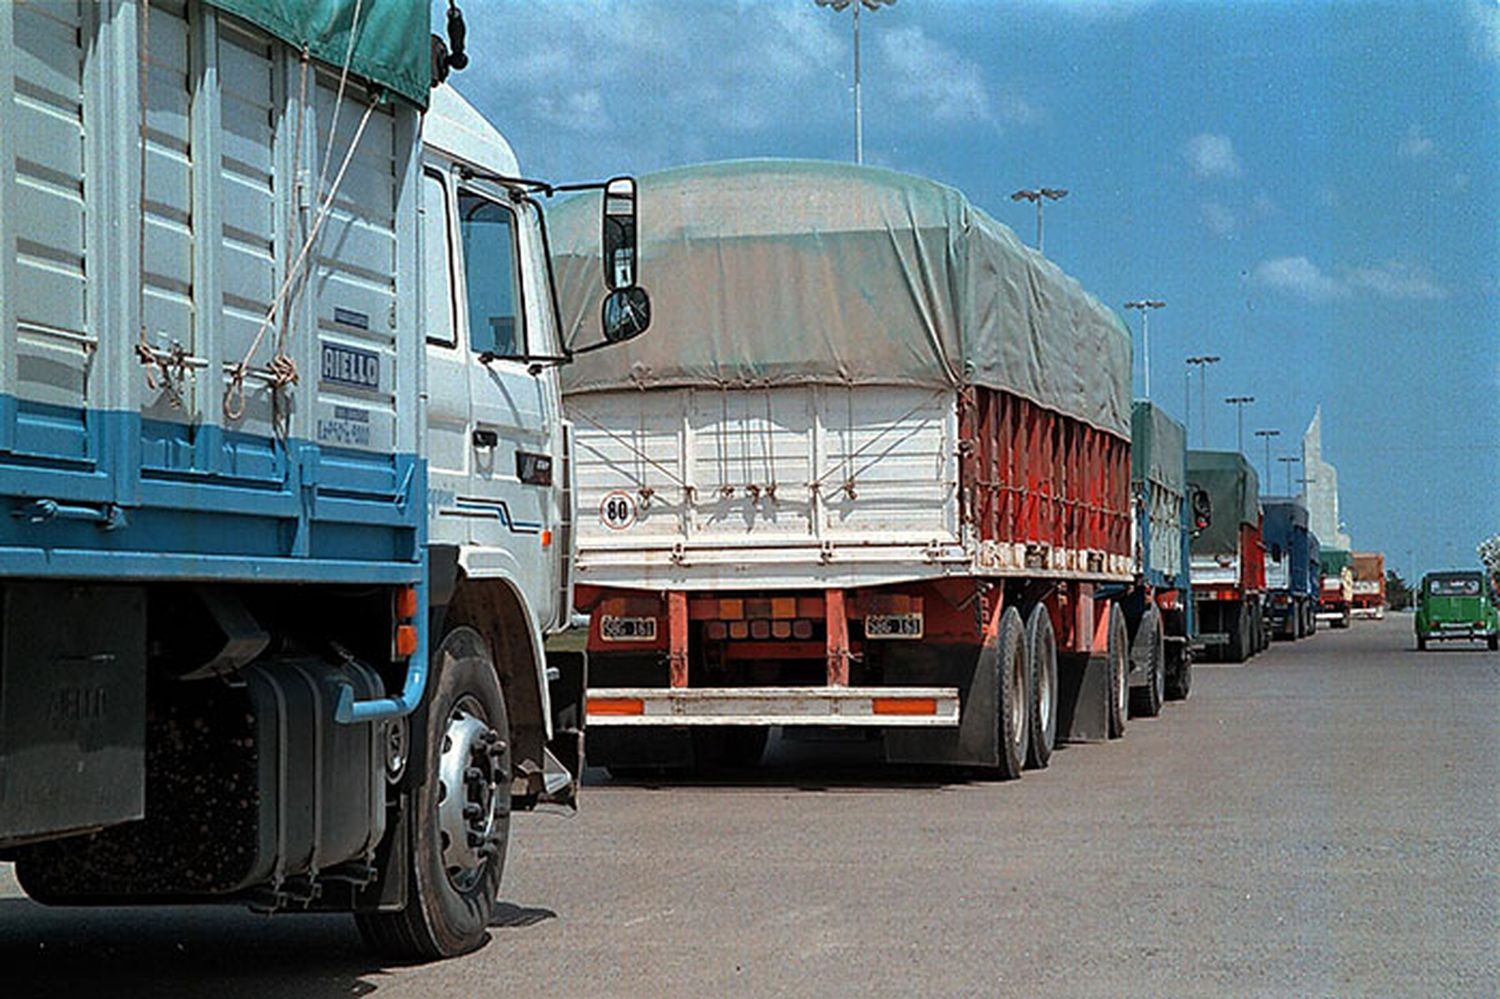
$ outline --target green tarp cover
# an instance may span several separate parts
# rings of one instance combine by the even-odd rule
[[[249,21],[301,50],[304,46],[315,59],[342,68],[348,51],[350,27],[358,6],[358,22],[350,68],[358,76],[385,87],[425,109],[431,80],[430,8],[426,0],[204,0],[209,4]]]
[[[1124,438],[1129,435],[1131,342],[1122,322],[1077,283],[948,186],[887,170],[827,162],[766,160],[717,163],[676,169],[641,178],[639,192],[640,282],[653,296],[653,326],[648,333],[623,348],[588,355],[563,369],[564,389],[573,393],[647,387],[829,385],[951,388],[972,383],[1005,390]],[[597,197],[560,204],[552,213],[551,227],[566,341],[577,344],[597,339],[602,281]]]
[[[1189,450],[1187,460],[1188,481],[1208,492],[1211,504],[1211,524],[1192,539],[1191,550],[1194,554],[1232,553],[1238,550],[1240,524],[1256,526],[1259,522],[1258,477],[1253,467],[1243,455],[1237,452]]]
[[[1152,402],[1145,400],[1136,400],[1132,407],[1131,451],[1133,481],[1139,483],[1148,479],[1158,483],[1171,493],[1181,496],[1186,493],[1185,482],[1186,435],[1183,425],[1174,420]]]
[[[1325,575],[1338,575],[1346,568],[1351,566],[1352,560],[1350,551],[1330,548],[1326,548],[1321,550],[1321,566]]]

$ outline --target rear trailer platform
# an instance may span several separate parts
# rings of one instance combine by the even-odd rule
[[[748,725],[753,726],[811,725],[841,727],[957,727],[960,713],[959,689],[952,687],[778,687],[718,688],[592,688],[587,695],[588,726],[603,727]]]

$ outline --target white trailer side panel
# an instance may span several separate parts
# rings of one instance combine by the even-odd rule
[[[956,399],[948,390],[788,386],[726,390],[684,389],[579,394],[566,401],[577,430],[576,460],[579,489],[579,582],[645,588],[671,584],[722,588],[784,586],[865,585],[941,575],[963,551],[959,525]]]

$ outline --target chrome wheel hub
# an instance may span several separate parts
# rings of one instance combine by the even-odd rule
[[[503,769],[506,747],[499,735],[484,719],[478,705],[469,697],[456,704],[448,719],[442,743],[438,772],[438,822],[444,870],[456,891],[468,891],[479,880],[488,861],[498,853],[501,839],[497,807],[500,794],[509,794],[508,776]]]

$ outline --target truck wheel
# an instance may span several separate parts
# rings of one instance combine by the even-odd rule
[[[1241,603],[1234,623],[1230,630],[1228,652],[1229,660],[1236,663],[1243,663],[1250,657],[1253,639],[1251,614],[1247,605]]]
[[[1108,737],[1119,738],[1124,735],[1129,706],[1129,692],[1128,677],[1130,645],[1124,612],[1118,603],[1111,602],[1109,612],[1110,616],[1107,649],[1109,684]]]
[[[1030,708],[1027,688],[1029,680],[1025,628],[1019,611],[1013,605],[1003,610],[998,637],[998,674],[996,682],[996,697],[998,736],[998,761],[993,774],[1001,779],[1014,779],[1020,776],[1029,751],[1028,718]]]
[[[1026,762],[1028,768],[1039,769],[1047,767],[1055,744],[1057,717],[1058,689],[1057,654],[1055,635],[1046,605],[1038,602],[1025,622],[1027,656],[1031,669],[1029,706],[1029,743]]]
[[[1146,662],[1147,683],[1130,689],[1130,716],[1155,717],[1159,715],[1164,697],[1164,642],[1160,613],[1154,605],[1147,607],[1138,625],[1135,639],[1132,645],[1132,662]]]
[[[1500,651],[1500,634],[1493,634],[1487,637],[1487,646],[1490,651]]]
[[[1164,691],[1166,699],[1175,701],[1187,699],[1190,693],[1191,685],[1192,654],[1186,647],[1185,643],[1181,644],[1174,643],[1173,648],[1179,650],[1168,654],[1166,676]]]
[[[399,912],[358,914],[356,920],[362,935],[377,951],[404,959],[432,960],[472,951],[484,941],[502,876],[510,824],[511,748],[505,701],[485,641],[472,628],[458,627],[446,634],[434,658],[426,699],[415,720],[415,735],[425,741],[426,772],[413,785],[407,904]]]
[[[1416,647],[1418,651],[1426,651],[1427,647],[1427,637],[1419,633],[1416,636]]]

